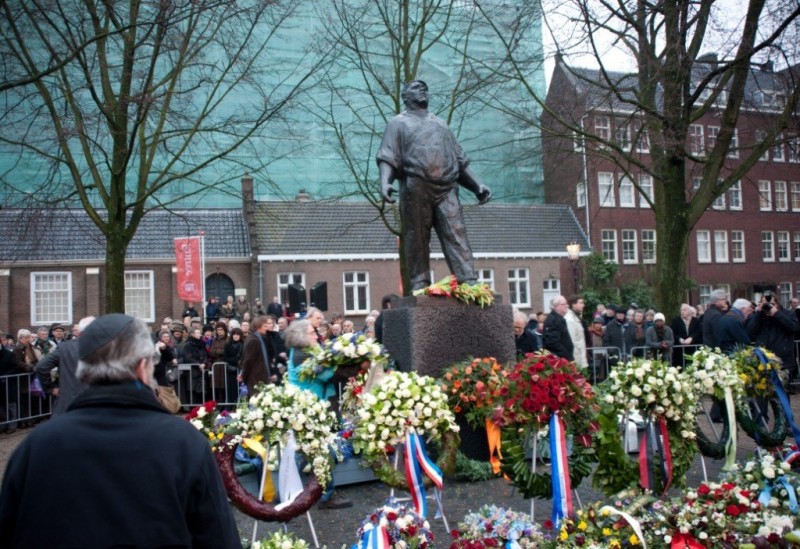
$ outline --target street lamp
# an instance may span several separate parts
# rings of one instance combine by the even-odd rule
[[[572,239],[566,246],[567,255],[572,267],[573,285],[573,293],[578,294],[578,262],[580,255],[581,246],[576,239]]]

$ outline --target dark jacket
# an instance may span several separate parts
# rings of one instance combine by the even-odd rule
[[[206,322],[215,321],[219,319],[220,313],[220,304],[216,303],[209,303],[206,307]]]
[[[614,364],[618,360],[626,358],[629,350],[626,344],[625,332],[630,328],[627,322],[621,324],[615,319],[607,324],[603,338],[603,345],[606,347],[617,347],[619,351],[615,349],[609,351],[609,358]],[[622,354],[621,358],[618,353]]]
[[[544,323],[543,334],[543,348],[556,355],[570,361],[574,361],[574,346],[567,327],[566,320],[561,315],[554,311],[547,315]]]
[[[764,347],[771,351],[781,358],[784,368],[796,368],[793,336],[797,328],[797,320],[794,315],[784,309],[778,309],[773,316],[760,311],[755,311],[747,324],[747,331],[755,343]]]
[[[183,362],[189,364],[206,364],[208,360],[208,354],[206,350],[205,343],[202,339],[198,339],[190,336],[183,346]]]
[[[275,354],[274,348],[270,348],[268,340],[264,340],[259,334],[254,332],[249,335],[245,341],[243,347],[243,354],[241,364],[241,373],[243,381],[247,386],[249,396],[254,394],[255,386],[259,383],[271,383],[271,375],[278,375],[278,371],[273,368],[272,364]],[[267,362],[265,365],[264,354],[264,349],[261,342],[262,340],[266,349]]]
[[[243,350],[243,342],[230,339],[226,345],[224,350],[224,354],[223,358],[227,365],[238,369],[241,361]]]
[[[272,302],[267,305],[266,314],[272,315],[276,317],[276,319],[283,316],[283,308],[281,304]]]
[[[59,393],[53,408],[53,416],[64,413],[75,398],[86,389],[87,385],[79,381],[76,376],[79,357],[78,352],[78,339],[73,339],[60,344],[53,353],[49,354],[40,360],[35,367],[35,372],[39,374],[45,387],[53,387],[50,371],[54,368],[58,367],[58,383]]]
[[[119,385],[92,386],[75,399],[68,412],[38,427],[30,433],[13,454],[6,469],[0,500],[0,547],[19,548],[48,547],[152,547],[241,548],[238,532],[213,455],[205,437],[185,420],[172,416],[158,403],[150,389],[138,382]]]
[[[714,324],[726,313],[715,306],[710,305],[701,317],[702,335],[702,342],[704,345],[713,349],[719,346],[714,333]]]
[[[746,328],[744,315],[737,309],[733,308],[717,320],[714,327],[714,336],[718,346],[722,352],[729,355],[750,344],[751,340]]]
[[[525,329],[520,336],[515,336],[516,353],[518,359],[529,353],[534,353],[540,349],[538,342],[538,338],[531,332]]]

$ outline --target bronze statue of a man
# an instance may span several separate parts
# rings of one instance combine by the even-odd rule
[[[394,181],[399,180],[400,211],[404,252],[413,291],[431,285],[429,251],[431,228],[435,229],[451,272],[461,282],[475,283],[477,279],[472,254],[467,237],[458,192],[460,185],[473,192],[481,204],[488,202],[492,195],[491,190],[480,182],[468,166],[470,162],[455,137],[444,121],[428,112],[428,85],[419,79],[405,85],[401,95],[407,110],[388,121],[377,157],[380,172],[381,194],[386,202],[394,203]]]

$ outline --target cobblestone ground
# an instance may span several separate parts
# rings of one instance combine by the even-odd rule
[[[320,510],[315,506],[310,512],[320,546],[326,546],[330,549],[350,546],[356,542],[355,534],[363,518],[386,501],[390,493],[389,488],[376,481],[340,487],[339,491],[353,502],[353,507],[339,510]],[[443,493],[443,507],[450,529],[455,528],[460,519],[470,511],[490,503],[519,511],[531,512],[531,500],[524,500],[508,482],[500,478],[479,482],[446,481]],[[703,462],[698,456],[687,476],[687,484],[695,486],[704,479],[704,465],[709,479],[714,480],[719,477],[721,462],[707,459]],[[24,430],[10,435],[0,435],[0,472],[4,472],[7,460],[16,447],[30,431]],[[307,516],[300,516],[288,523],[288,529],[313,545],[313,540]],[[448,547],[450,538],[442,519],[430,519],[437,547]],[[591,489],[589,478],[578,489],[579,498],[584,505],[603,499],[602,495]],[[755,448],[753,441],[740,429],[737,455],[741,459],[751,456]],[[236,510],[236,519],[243,537],[251,538],[255,521]],[[549,517],[552,509],[549,500],[535,500],[534,504],[536,521],[540,523]],[[284,526],[275,523],[257,522],[257,538]],[[796,417],[800,417],[800,399],[793,396],[792,405]],[[428,506],[431,517],[435,509],[435,504],[431,501]]]

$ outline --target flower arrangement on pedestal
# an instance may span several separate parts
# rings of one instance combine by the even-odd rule
[[[307,352],[309,356],[298,368],[298,376],[300,380],[305,381],[315,378],[323,369],[337,369],[341,379],[349,378],[358,373],[365,362],[370,363],[374,361],[385,361],[387,356],[381,344],[374,339],[362,334],[344,334],[316,346],[308,347]]]
[[[386,545],[370,545],[374,547],[382,546],[397,549],[424,549],[433,545],[434,535],[427,520],[416,513],[411,506],[389,500],[385,504],[368,515],[363,521],[357,533],[358,541],[355,547],[360,547],[364,539],[369,536],[385,536]]]
[[[451,408],[456,414],[463,413],[466,420],[472,427],[477,428],[483,427],[486,420],[490,420],[504,403],[508,393],[508,372],[495,358],[471,358],[458,363],[447,369],[441,379],[442,389],[447,395]]]
[[[723,404],[725,412],[723,416],[723,431],[719,438],[719,442],[713,442],[709,440],[702,428],[695,421],[695,432],[699,450],[705,456],[717,459],[726,458],[726,469],[734,465],[737,442],[736,435],[736,410],[745,404],[745,385],[734,362],[728,357],[706,347],[702,347],[690,357],[690,364],[686,369],[694,380],[697,388],[701,395],[708,395]]]
[[[642,484],[643,488],[663,493],[671,484],[684,485],[685,475],[697,451],[695,436],[695,417],[699,396],[694,381],[689,373],[657,360],[635,359],[628,363],[617,365],[599,387],[602,405],[598,419],[600,427],[595,440],[598,463],[593,479],[593,485],[608,495]],[[653,443],[659,448],[645,448],[640,442],[640,451],[646,452],[641,458],[648,461],[648,471],[661,470],[663,474],[645,478],[640,473],[640,466],[625,453],[622,443],[620,424],[626,425],[628,415],[638,411],[643,416],[648,436],[641,438],[648,444]]]
[[[441,442],[442,447],[437,464],[445,475],[453,472],[459,441],[458,433],[459,429],[454,416],[448,405],[447,398],[434,378],[419,375],[414,372],[390,372],[369,392],[362,392],[357,410],[356,427],[352,438],[354,450],[361,453],[363,463],[372,468],[378,478],[389,486],[400,488],[407,486],[405,477],[401,471],[397,471],[387,456],[395,452],[395,447],[404,443],[408,433],[413,432],[429,441]]]
[[[481,308],[492,305],[494,301],[494,295],[489,285],[484,283],[471,284],[463,283],[459,284],[457,279],[454,275],[450,275],[426,288],[414,291],[413,295],[423,295],[443,297],[451,297],[468,304],[478,304]]]
[[[516,364],[507,376],[508,386],[500,389],[506,395],[502,407],[495,415],[494,420],[502,426],[502,470],[526,498],[537,497],[552,498],[553,491],[551,474],[533,472],[525,462],[524,441],[536,432],[540,437],[549,429],[551,416],[555,414],[564,427],[565,434],[574,441],[569,461],[569,477],[574,488],[590,473],[593,460],[591,441],[597,407],[593,388],[578,369],[575,364],[551,354],[527,355],[521,362]]]
[[[475,549],[500,548],[515,544],[521,549],[536,549],[545,539],[538,526],[532,522],[529,515],[498,507],[494,505],[484,505],[478,511],[467,514],[451,534],[453,539],[449,549]]]

